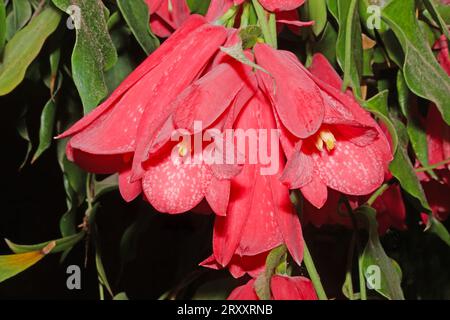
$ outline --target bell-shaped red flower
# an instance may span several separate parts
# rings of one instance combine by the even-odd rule
[[[146,175],[141,163],[149,158],[147,152],[154,141],[169,122],[170,117],[184,97],[188,95],[189,86],[201,73],[226,39],[227,31],[224,27],[208,25],[203,17],[191,16],[185,24],[178,30],[138,67],[113,93],[106,101],[60,136],[60,138],[71,136],[67,149],[67,157],[88,171],[99,173],[119,173],[119,187],[124,198],[129,201],[135,198],[142,190],[142,185],[149,200],[163,211],[175,213],[189,210],[199,202],[209,191],[205,189],[210,186],[209,173],[203,168],[194,167],[183,168],[176,163],[167,163],[167,153],[162,153],[152,161],[160,161],[160,171],[153,170],[154,179],[162,179],[166,187],[169,180],[180,179],[175,187],[163,190],[160,184],[155,184]],[[166,200],[167,190],[170,190],[177,199]],[[165,207],[154,201],[166,198]],[[187,179],[191,179],[197,188],[188,185]],[[171,176],[170,172],[178,171],[176,176]],[[213,194],[211,197],[219,201]],[[195,51],[195,55],[190,54]]]
[[[370,193],[380,186],[384,178],[384,173],[392,157],[389,144],[381,129],[365,110],[360,107],[352,97],[339,91],[341,80],[326,59],[320,55],[314,55],[311,73],[303,67],[294,55],[288,52],[273,49],[266,45],[258,44],[255,48],[256,61],[271,75],[258,71],[258,76],[268,95],[272,96],[272,101],[278,117],[284,151],[289,160],[281,180],[293,188],[299,188],[307,200],[320,209],[327,199],[327,187],[351,195],[364,195]],[[271,77],[275,79],[275,84]]]
[[[246,156],[242,170],[238,175],[231,179],[231,192],[226,217],[216,217],[213,239],[213,257],[204,262],[203,265],[215,268],[235,265],[236,277],[242,274],[241,270],[257,270],[257,267],[247,268],[244,262],[247,257],[253,257],[265,254],[281,244],[285,243],[295,261],[300,264],[303,257],[303,243],[302,232],[299,220],[290,201],[288,188],[280,182],[279,178],[284,166],[284,161],[282,155],[278,150],[279,146],[278,134],[270,103],[263,94],[259,91],[242,110],[234,126],[237,132],[255,133],[258,149],[249,151],[249,143],[237,150]],[[268,166],[259,161],[251,162],[249,158],[257,154],[261,154],[261,150],[266,150],[268,154],[275,155],[275,172],[265,175],[261,170]],[[257,130],[263,130],[266,134],[262,136],[257,136]],[[268,136],[270,141],[266,141]]]
[[[318,299],[312,283],[308,278],[298,276],[294,277],[280,275],[276,275],[271,278],[271,292],[273,300],[316,300]],[[251,279],[248,283],[233,290],[227,299],[230,300],[259,300],[254,287],[256,279]]]

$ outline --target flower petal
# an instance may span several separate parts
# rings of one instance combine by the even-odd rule
[[[182,213],[188,211],[196,206],[203,199],[211,178],[211,175],[206,167],[201,164],[184,164],[181,158],[172,157],[170,152],[165,152],[160,159],[152,159],[152,163],[147,166],[142,183],[145,195],[147,199],[158,211],[173,214]]]
[[[268,10],[273,12],[284,11],[292,10],[296,9],[302,5],[306,1],[304,0],[259,0],[259,1],[264,8]]]
[[[130,88],[157,65],[164,61],[171,51],[176,51],[179,46],[183,45],[183,39],[197,28],[206,23],[206,20],[202,17],[198,15],[192,15],[181,28],[168,39],[155,51],[150,55],[125,79],[111,95],[108,99],[76,123],[69,129],[56,138],[63,138],[75,134],[89,125],[107,110]]]
[[[233,290],[227,299],[228,300],[259,300],[258,296],[257,296],[255,291],[254,288],[255,279],[252,279],[246,284],[238,287]]]
[[[274,300],[318,300],[312,281],[304,277],[291,277],[278,275],[274,275],[271,280],[271,289]]]
[[[208,188],[207,188],[205,196],[208,203],[212,209],[217,215],[224,216],[226,215],[229,200],[230,192],[230,180],[220,180],[212,176],[211,178],[211,182]]]
[[[205,66],[213,54],[217,51],[219,46],[225,41],[226,35],[226,29],[218,26],[204,25],[188,35],[184,40],[182,44],[170,59],[171,65],[158,70],[155,76],[157,80],[153,82],[153,86],[145,89],[152,93],[149,97],[149,102],[144,112],[139,125],[137,133],[138,139],[133,162],[133,173],[132,180],[138,179],[142,177],[144,173],[142,166],[142,162],[147,160],[152,141],[155,137],[159,128],[164,124],[173,112],[171,102],[196,78],[199,73]],[[195,56],[191,53],[195,51]]]
[[[337,140],[335,144],[335,148],[330,152],[324,150],[319,154],[315,153],[313,156],[320,178],[330,187],[345,194],[354,195],[365,195],[371,193],[383,183],[384,177],[384,166],[379,156],[374,150],[373,145],[363,147],[359,147],[348,141]]]
[[[131,174],[131,167],[129,167],[119,173],[119,190],[121,195],[125,201],[130,202],[134,200],[142,191],[142,182],[139,180],[135,182],[130,182]]]
[[[286,128],[293,134],[299,138],[305,138],[310,136],[318,130],[324,117],[324,102],[319,89],[302,68],[299,62],[290,57],[282,51],[273,49],[267,45],[263,44],[258,44],[254,47],[256,59],[258,64],[270,73],[269,75],[261,71],[257,72],[258,80],[268,96],[270,96],[280,119]]]
[[[319,209],[323,207],[327,199],[327,195],[328,193],[327,189],[327,185],[319,178],[315,170],[312,181],[300,189],[304,197],[314,206]]]

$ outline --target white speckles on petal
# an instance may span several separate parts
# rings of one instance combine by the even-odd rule
[[[158,211],[175,214],[188,211],[197,205],[203,198],[211,179],[211,174],[207,168],[202,165],[184,164],[180,161],[173,162],[169,154],[165,159],[147,170],[143,179],[143,190],[148,200]]]
[[[381,160],[377,152],[375,152],[371,146],[361,147],[356,146],[350,142],[344,141],[338,141],[334,150],[330,153],[326,152],[314,156],[316,168],[321,179],[331,188],[346,194],[355,195],[363,195],[368,194],[380,186],[384,178],[384,168]]]

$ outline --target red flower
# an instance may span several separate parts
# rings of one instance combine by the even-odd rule
[[[406,211],[401,194],[400,188],[396,183],[387,189],[383,194],[376,199],[372,206],[377,211],[378,233],[381,235],[385,234],[390,228],[394,228],[398,230],[405,230],[406,226],[405,222],[406,216]],[[304,202],[303,209],[303,223],[311,223],[318,228],[324,225],[341,225],[351,229],[353,225],[352,221],[344,205],[339,206],[340,193],[332,190],[328,194],[328,200],[322,208],[318,209],[308,202]],[[367,197],[350,197],[349,200],[352,209],[356,209],[367,201]],[[359,223],[359,227],[363,226]]]
[[[292,54],[285,51],[275,50],[266,45],[258,44],[255,48],[256,61],[271,74],[275,80],[276,86],[270,76],[258,70],[258,76],[267,94],[271,96],[276,113],[280,120],[279,124],[284,151],[289,160],[281,180],[293,188],[299,188],[307,200],[318,208],[323,206],[327,198],[327,187],[351,195],[364,195],[372,192],[382,184],[384,177],[384,172],[392,158],[389,144],[381,129],[365,110],[360,107],[350,96],[339,91],[341,80],[323,56],[315,55],[310,74]]]
[[[302,5],[306,1],[304,0],[259,0],[259,1],[263,7],[269,11],[275,12],[282,11],[287,11],[296,9]]]
[[[216,217],[213,240],[213,257],[204,262],[205,265],[215,268],[237,264],[239,270],[245,270],[249,268],[239,264],[247,258],[262,255],[281,244],[285,243],[294,259],[299,265],[303,257],[303,243],[302,232],[299,220],[290,201],[288,188],[278,180],[284,164],[282,156],[278,152],[279,170],[271,175],[262,175],[261,170],[264,166],[259,162],[255,164],[250,164],[248,150],[238,150],[247,157],[241,172],[231,180],[231,192],[226,217]],[[257,93],[243,109],[236,122],[234,128],[244,130],[264,129],[268,130],[276,128],[275,120],[269,103],[262,93]],[[261,146],[267,142],[258,137],[258,153],[261,148],[267,148],[269,154],[276,152],[270,142],[268,146]],[[278,147],[278,136],[276,136],[276,147]],[[235,275],[239,276],[243,272],[239,271]]]
[[[447,219],[450,213],[450,199],[448,195],[450,194],[450,172],[446,169],[438,170],[437,172],[439,180],[430,179],[426,176],[421,182],[423,188],[429,204],[431,208],[433,216],[437,219],[443,221]],[[424,223],[427,224],[428,220],[428,214],[422,212],[421,216]]]
[[[316,300],[318,299],[311,281],[304,277],[292,277],[280,275],[276,275],[271,278],[271,291],[273,300]],[[230,300],[259,300],[254,288],[255,283],[255,279],[251,279],[248,283],[233,290],[227,299]]]
[[[149,8],[150,16],[150,23],[152,32],[156,35],[164,38],[169,36],[176,30],[186,21],[190,14],[190,10],[185,0],[145,0]]]
[[[437,108],[434,104],[430,104],[426,120],[426,127],[429,163],[434,164],[450,159],[450,127],[446,124]],[[439,49],[438,57],[437,57],[440,64],[446,73],[450,76],[450,60],[446,35],[442,35],[435,45],[435,49]],[[439,168],[443,168],[445,167],[450,168],[450,164],[447,164],[447,166],[443,165]]]
[[[222,194],[223,184],[219,182],[213,184],[211,175],[205,168],[193,165],[184,166],[178,162],[174,163],[167,161],[171,153],[166,150],[151,159],[152,163],[148,163],[148,170],[152,170],[150,179],[141,163],[149,158],[147,152],[159,135],[170,123],[171,115],[190,91],[189,85],[195,80],[211,59],[226,38],[227,30],[222,27],[208,25],[202,16],[192,16],[189,20],[140,65],[114,92],[106,101],[59,137],[73,136],[68,143],[67,154],[69,158],[88,171],[99,173],[112,173],[119,172],[119,186],[124,199],[131,201],[144,189],[149,201],[162,211],[173,213],[186,211],[198,204],[205,195],[213,203],[212,208],[223,206],[220,199],[215,192]],[[160,179],[161,184],[151,183],[155,179]],[[189,53],[195,51],[195,56]],[[168,186],[171,181],[174,185]]]

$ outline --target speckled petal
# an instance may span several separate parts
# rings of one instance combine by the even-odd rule
[[[200,203],[205,194],[211,178],[211,174],[207,168],[201,164],[186,164],[179,158],[172,158],[169,151],[160,159],[147,167],[145,173],[142,183],[145,195],[148,201],[160,212],[174,214],[186,212],[193,208]]]
[[[329,187],[346,194],[353,195],[365,195],[372,192],[381,185],[384,179],[384,166],[378,155],[373,149],[373,145],[363,147],[359,147],[348,141],[336,141],[334,149],[330,152],[324,150],[319,154],[313,155],[320,177]]]

